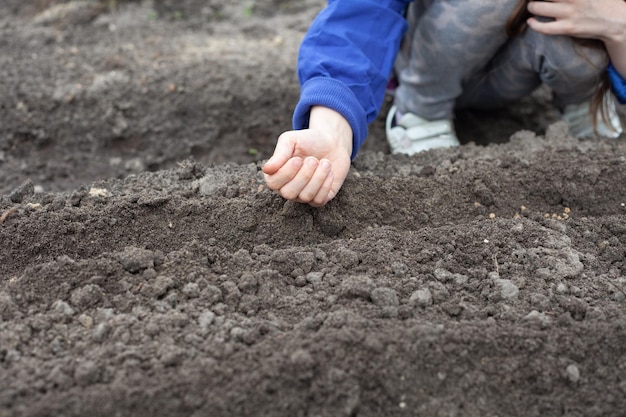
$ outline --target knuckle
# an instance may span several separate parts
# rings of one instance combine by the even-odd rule
[[[298,198],[298,193],[290,189],[286,189],[284,188],[280,190],[280,195],[284,198],[288,200],[294,200]]]
[[[275,179],[266,177],[265,180],[266,183],[269,188],[273,190],[277,190],[278,188]]]
[[[298,198],[305,202],[310,202],[314,200],[315,194],[311,191],[303,191],[299,194]]]
[[[294,130],[284,130],[279,136],[279,138],[288,138],[294,136],[294,134],[298,131]]]
[[[327,191],[323,191],[319,192],[311,199],[313,203],[314,203],[320,206],[324,205],[329,200],[329,196]]]
[[[294,138],[294,131],[287,131],[280,134],[277,140],[279,144],[288,143]]]
[[[565,33],[571,34],[575,33],[577,26],[571,23],[567,23],[564,25],[564,29]]]

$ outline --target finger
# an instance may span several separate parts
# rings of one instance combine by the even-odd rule
[[[534,18],[529,18],[527,22],[530,28],[537,32],[547,35],[573,35],[574,33],[571,26],[568,22],[562,21],[555,21],[543,22],[533,17]]]
[[[295,157],[290,159],[273,174],[264,173],[265,181],[270,189],[275,190],[279,190],[296,177],[303,166],[303,160],[299,157]]]
[[[271,158],[266,162],[262,168],[263,172],[270,175],[275,173],[284,166],[294,153],[297,133],[292,131],[291,131],[283,133],[279,137],[274,152]]]
[[[280,193],[283,198],[290,200],[295,200],[310,181],[320,162],[315,157],[308,157],[304,159],[301,167],[295,176],[288,182],[281,187],[280,188]]]
[[[316,197],[325,183],[331,170],[331,165],[329,161],[324,158],[318,165],[310,180],[298,195],[298,199],[303,202],[307,203],[313,201]]]
[[[563,3],[551,1],[532,1],[528,4],[527,8],[530,13],[539,16],[548,17],[557,19],[566,16],[571,13],[569,5]]]
[[[331,171],[325,181],[323,185],[315,199],[313,200],[313,204],[321,206],[325,205],[335,197],[336,193],[332,191],[334,180],[334,175],[332,171]]]

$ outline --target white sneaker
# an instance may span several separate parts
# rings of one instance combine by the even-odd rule
[[[389,111],[386,121],[386,133],[392,154],[405,154],[412,155],[425,150],[437,148],[455,147],[460,145],[459,141],[454,132],[453,125],[451,120],[439,120],[429,121],[410,113],[403,114],[400,119],[396,121],[397,108],[394,104]]]
[[[614,100],[607,96],[605,101],[607,117],[608,121],[604,121],[599,110],[597,116],[597,124],[594,130],[589,100],[580,104],[570,105],[566,106],[563,111],[562,118],[569,126],[570,134],[575,137],[581,139],[593,137],[596,134],[600,136],[613,139],[618,137],[622,134],[623,130],[615,105]]]

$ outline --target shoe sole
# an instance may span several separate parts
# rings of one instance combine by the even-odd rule
[[[457,147],[461,145],[458,140],[450,130],[448,126],[443,125],[438,127],[428,129],[422,126],[412,128],[419,129],[427,132],[428,136],[422,137],[418,139],[413,139],[406,133],[412,129],[401,126],[397,126],[391,127],[396,113],[396,109],[393,105],[386,118],[386,135],[392,154],[403,154],[412,155],[427,150],[441,148]]]

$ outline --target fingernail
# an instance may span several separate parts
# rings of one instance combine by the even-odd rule
[[[325,159],[324,158],[321,162],[321,167],[325,170],[330,169],[331,166],[329,161]]]
[[[318,163],[316,159],[311,157],[306,159],[306,164],[311,167],[316,167]]]
[[[294,158],[292,162],[293,166],[297,168],[303,167],[302,166],[303,164],[303,160],[300,158]]]

